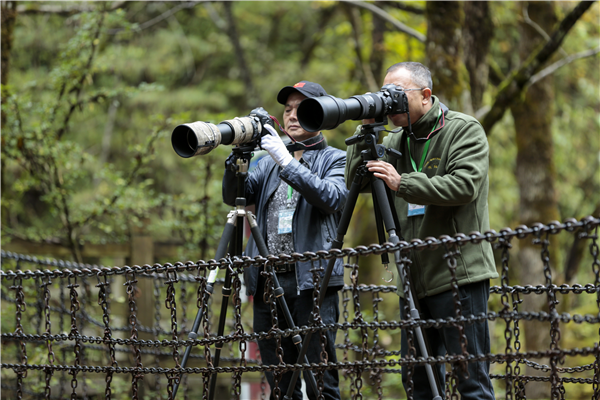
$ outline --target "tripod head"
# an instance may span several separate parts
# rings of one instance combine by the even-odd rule
[[[389,149],[382,145],[377,143],[379,139],[379,133],[385,130],[385,125],[387,125],[387,117],[382,121],[376,122],[369,124],[361,125],[361,133],[345,140],[346,145],[352,145],[359,142],[364,142],[369,147],[366,149],[361,151],[361,157],[363,160],[363,164],[370,160],[377,160],[387,154],[395,158],[401,158],[402,153],[394,149]]]

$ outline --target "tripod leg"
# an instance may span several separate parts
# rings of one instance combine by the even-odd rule
[[[376,225],[379,242],[380,244],[384,243],[386,239],[385,234],[381,213],[381,211],[378,205],[377,194],[374,190],[372,193]],[[389,258],[388,253],[384,253],[381,255],[382,263],[388,271]]]
[[[394,244],[399,243],[399,238],[396,234],[395,216],[391,210],[391,206],[384,182],[380,179],[373,177],[372,182],[372,189],[378,201],[383,219],[384,218],[386,227],[389,235],[389,241]],[[435,377],[432,366],[426,363],[425,367],[434,400],[441,400],[439,385]],[[416,327],[415,332],[421,353],[424,357],[428,357],[428,351],[423,333],[421,327]],[[407,301],[409,305],[411,318],[420,319],[419,311],[416,308],[413,296],[412,291],[409,291]],[[398,250],[394,255],[396,265],[400,278],[404,285],[403,265],[400,260],[400,253]]]
[[[341,249],[344,237],[346,235],[355,206],[360,192],[363,174],[357,173],[350,188],[346,203],[337,229],[337,235],[332,244],[332,249]],[[319,299],[319,305],[324,302],[327,287],[335,264],[336,258],[331,258],[324,272]],[[313,333],[309,331],[305,335],[300,353],[298,357],[297,364],[301,363],[304,359]],[[294,372],[284,400],[289,400],[293,398],[293,390],[300,374],[300,370],[295,370]]]
[[[226,320],[226,315],[230,296],[232,291],[231,286],[232,281],[231,270],[228,268],[222,290],[222,301],[218,327],[217,332],[217,336],[223,336]],[[236,213],[237,219],[235,228],[232,237],[235,239],[230,244],[230,253],[235,254],[242,254],[243,230],[244,223],[243,212]],[[220,356],[223,344],[221,343],[215,343],[215,353],[213,359],[213,365],[215,368],[219,366]],[[213,400],[215,391],[217,374],[213,373],[211,377],[209,393],[209,400]]]
[[[273,273],[273,278],[275,290],[275,295],[278,303],[283,312],[287,324],[290,329],[296,329],[296,326],[294,322],[284,297],[284,291],[281,287],[278,280],[277,275]],[[261,256],[266,257],[269,255],[268,249],[256,221],[255,217],[252,213],[248,212],[247,217],[250,227],[252,236],[254,239]],[[308,382],[315,393],[318,393],[317,384],[312,371],[308,371]],[[302,347],[302,340],[300,335],[296,334],[291,339],[300,354]],[[304,359],[304,363],[308,363],[308,359],[305,355]],[[270,272],[272,272],[272,266],[270,266]]]
[[[225,256],[228,244],[233,240],[235,231],[235,212],[231,212],[228,217],[223,233],[218,245],[216,257],[215,259],[219,260]],[[202,307],[196,315],[192,328],[188,336],[189,339],[197,339],[199,329],[205,314],[204,314]],[[210,271],[210,272],[207,284],[207,293],[201,304],[203,305],[207,304],[209,296],[212,295],[214,282],[216,281],[217,269]],[[185,368],[193,346],[189,344],[186,348],[181,364],[181,368]],[[183,373],[179,378],[178,382],[174,385],[173,394],[173,398],[175,398],[183,375]]]

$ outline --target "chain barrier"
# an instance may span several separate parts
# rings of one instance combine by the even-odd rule
[[[530,382],[547,383],[549,399],[571,398],[569,393],[586,393],[587,398],[600,399],[600,256],[598,237],[599,219],[590,217],[582,219],[480,233],[406,242],[378,244],[310,253],[251,258],[247,257],[160,265],[108,267],[45,259],[2,251],[0,277],[3,314],[15,315],[14,324],[2,323],[2,392],[10,398],[114,398],[116,388],[128,390],[127,398],[174,398],[173,386],[181,381],[183,387],[177,398],[208,398],[210,375],[229,379],[225,396],[238,399],[251,395],[243,392],[248,383],[255,384],[254,398],[270,398],[265,376],[270,373],[278,383],[285,372],[311,369],[317,379],[318,398],[323,398],[323,372],[336,368],[343,378],[339,384],[343,398],[401,398],[403,392],[409,400],[415,395],[412,380],[415,366],[444,364],[450,366],[443,389],[448,399],[459,399],[458,382],[464,375],[468,361],[489,361],[497,396],[507,399],[525,399]],[[406,295],[410,289],[410,252],[429,251],[442,247],[451,279],[455,317],[435,320],[399,318],[397,287],[362,283],[359,262],[366,257],[398,252],[405,285],[399,289]],[[312,324],[291,329],[280,329],[272,274],[266,266],[305,261],[313,262],[312,274],[320,277],[328,261],[342,257],[349,282],[341,291],[341,315],[338,323],[324,323],[315,304]],[[455,270],[461,247],[484,241],[494,245],[500,275],[499,286],[491,286],[488,314],[463,315]],[[572,237],[590,244],[579,273],[588,283],[556,283],[559,279],[551,259],[553,235],[567,235],[558,242],[567,243]],[[252,306],[244,300],[241,275],[247,267],[258,267],[267,284],[263,299],[271,308],[271,329],[265,332],[252,331]],[[434,357],[419,357],[415,345],[414,329],[447,327],[458,329],[463,353]],[[527,240],[539,245],[543,272],[536,285],[514,285],[510,255],[515,241]],[[214,301],[207,284],[207,274],[217,268],[222,276],[228,268],[232,274],[233,295],[232,316],[222,337],[216,334]],[[284,364],[281,340],[310,332],[320,337],[321,361],[309,364]],[[468,354],[464,330],[472,324],[486,320],[501,334],[493,336],[491,354]],[[521,338],[529,320],[545,323],[551,344],[548,349],[527,349]],[[263,365],[255,348],[257,340],[275,339],[279,365]],[[545,296],[549,310],[523,311],[520,307],[525,296]],[[326,331],[338,330],[337,363],[326,357]],[[212,356],[216,344],[230,346],[231,356],[221,358],[220,367],[214,367]],[[186,336],[190,328],[185,326],[198,311],[202,319],[197,335]],[[599,333],[578,347],[566,345],[589,330]],[[180,348],[193,345],[190,362],[184,369],[180,363]],[[400,331],[407,332],[407,356],[400,357]],[[567,304],[584,305],[585,314],[562,312]],[[150,287],[152,301],[143,304],[141,289]],[[398,384],[401,368],[407,371],[407,387]],[[151,327],[140,324],[139,312],[148,314]],[[141,279],[151,279],[153,284],[145,287],[137,283]],[[326,289],[316,284],[313,299]],[[285,394],[276,390],[272,397],[281,400]],[[523,366],[531,367],[532,375],[524,374]],[[388,303],[393,303],[394,315],[389,315]],[[168,382],[161,386],[160,377]]]

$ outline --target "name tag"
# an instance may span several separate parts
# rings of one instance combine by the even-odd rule
[[[279,211],[278,226],[278,234],[284,234],[292,232],[292,222],[295,209],[284,209]]]
[[[411,217],[411,216],[424,215],[425,211],[425,207],[424,205],[420,205],[408,203],[408,216]]]

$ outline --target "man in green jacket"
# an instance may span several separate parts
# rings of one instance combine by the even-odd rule
[[[400,235],[404,240],[419,239],[489,230],[488,204],[487,206],[489,151],[486,135],[480,123],[474,117],[448,110],[433,94],[430,70],[418,62],[403,62],[392,65],[388,70],[383,84],[393,84],[403,89],[407,95],[410,120],[406,114],[393,114],[388,116],[399,129],[391,131],[383,140],[384,147],[399,150],[403,155],[399,158],[385,157],[381,160],[369,161],[366,166],[374,176],[382,179],[395,194],[395,204],[400,224]],[[423,320],[456,317],[451,287],[451,276],[443,248],[411,253],[410,280]],[[490,243],[485,242],[462,246],[456,258],[456,276],[459,289],[462,315],[466,317],[486,312],[489,295],[489,280],[498,277]],[[468,363],[468,379],[458,372],[458,389],[463,399],[494,399],[494,392],[489,376],[489,362]],[[446,326],[440,329],[430,328],[423,330],[433,356],[462,353],[460,336],[456,327]],[[490,353],[490,340],[487,319],[481,322],[465,324],[464,331],[467,338],[467,350],[472,356]],[[360,151],[367,147],[360,142],[348,147],[345,175],[346,183],[350,186],[361,163]],[[424,367],[416,367],[413,376],[414,399],[432,399],[432,394]],[[407,353],[406,333],[403,329],[401,353],[404,357]],[[444,382],[444,366],[438,364],[439,381]],[[400,310],[404,319],[404,300],[400,298]],[[403,368],[403,380],[406,389],[406,372]],[[364,120],[363,124],[373,123],[373,120]],[[367,179],[363,189],[369,190]],[[409,134],[409,120],[412,130]]]

